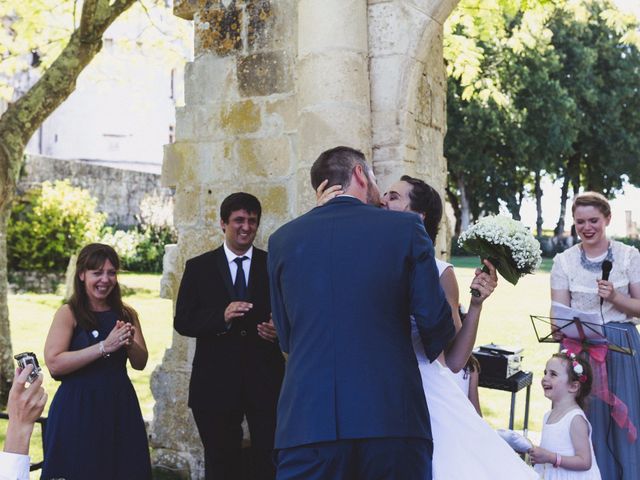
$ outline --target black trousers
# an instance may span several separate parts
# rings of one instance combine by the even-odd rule
[[[205,459],[205,474],[206,480],[273,480],[275,476],[275,467],[272,457],[275,426],[275,408],[266,409],[258,405],[250,405],[227,411],[212,411],[211,409],[191,408],[204,449]],[[242,445],[243,432],[242,427],[242,420],[246,414],[251,440],[251,445],[249,453],[250,460],[249,465],[243,462]]]

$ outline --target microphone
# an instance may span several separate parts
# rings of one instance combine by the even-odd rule
[[[604,260],[602,263],[602,280],[607,280],[609,279],[609,275],[612,269],[612,262],[609,260]],[[600,305],[602,305],[604,300],[601,296],[600,301]]]

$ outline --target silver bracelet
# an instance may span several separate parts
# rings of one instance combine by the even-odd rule
[[[104,347],[104,342],[102,341],[100,341],[98,345],[99,345],[99,351],[103,358],[106,358],[110,356],[110,353],[107,353]]]

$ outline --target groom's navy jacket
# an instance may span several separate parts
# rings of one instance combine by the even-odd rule
[[[347,439],[393,437],[431,438],[429,419],[420,376],[410,337],[410,315],[414,316],[428,356],[434,360],[454,334],[449,305],[440,286],[432,244],[416,214],[385,211],[365,204],[355,198],[341,196],[286,224],[270,237],[268,258],[273,316],[282,350],[289,353],[284,380],[279,400],[275,448],[288,448],[311,443]]]

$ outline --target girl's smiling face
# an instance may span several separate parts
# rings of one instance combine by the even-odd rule
[[[570,365],[568,360],[556,357],[552,357],[547,363],[544,371],[544,375],[541,382],[545,397],[553,401],[557,401],[567,395],[575,396],[577,386],[574,384],[577,382],[570,380],[568,371]]]

